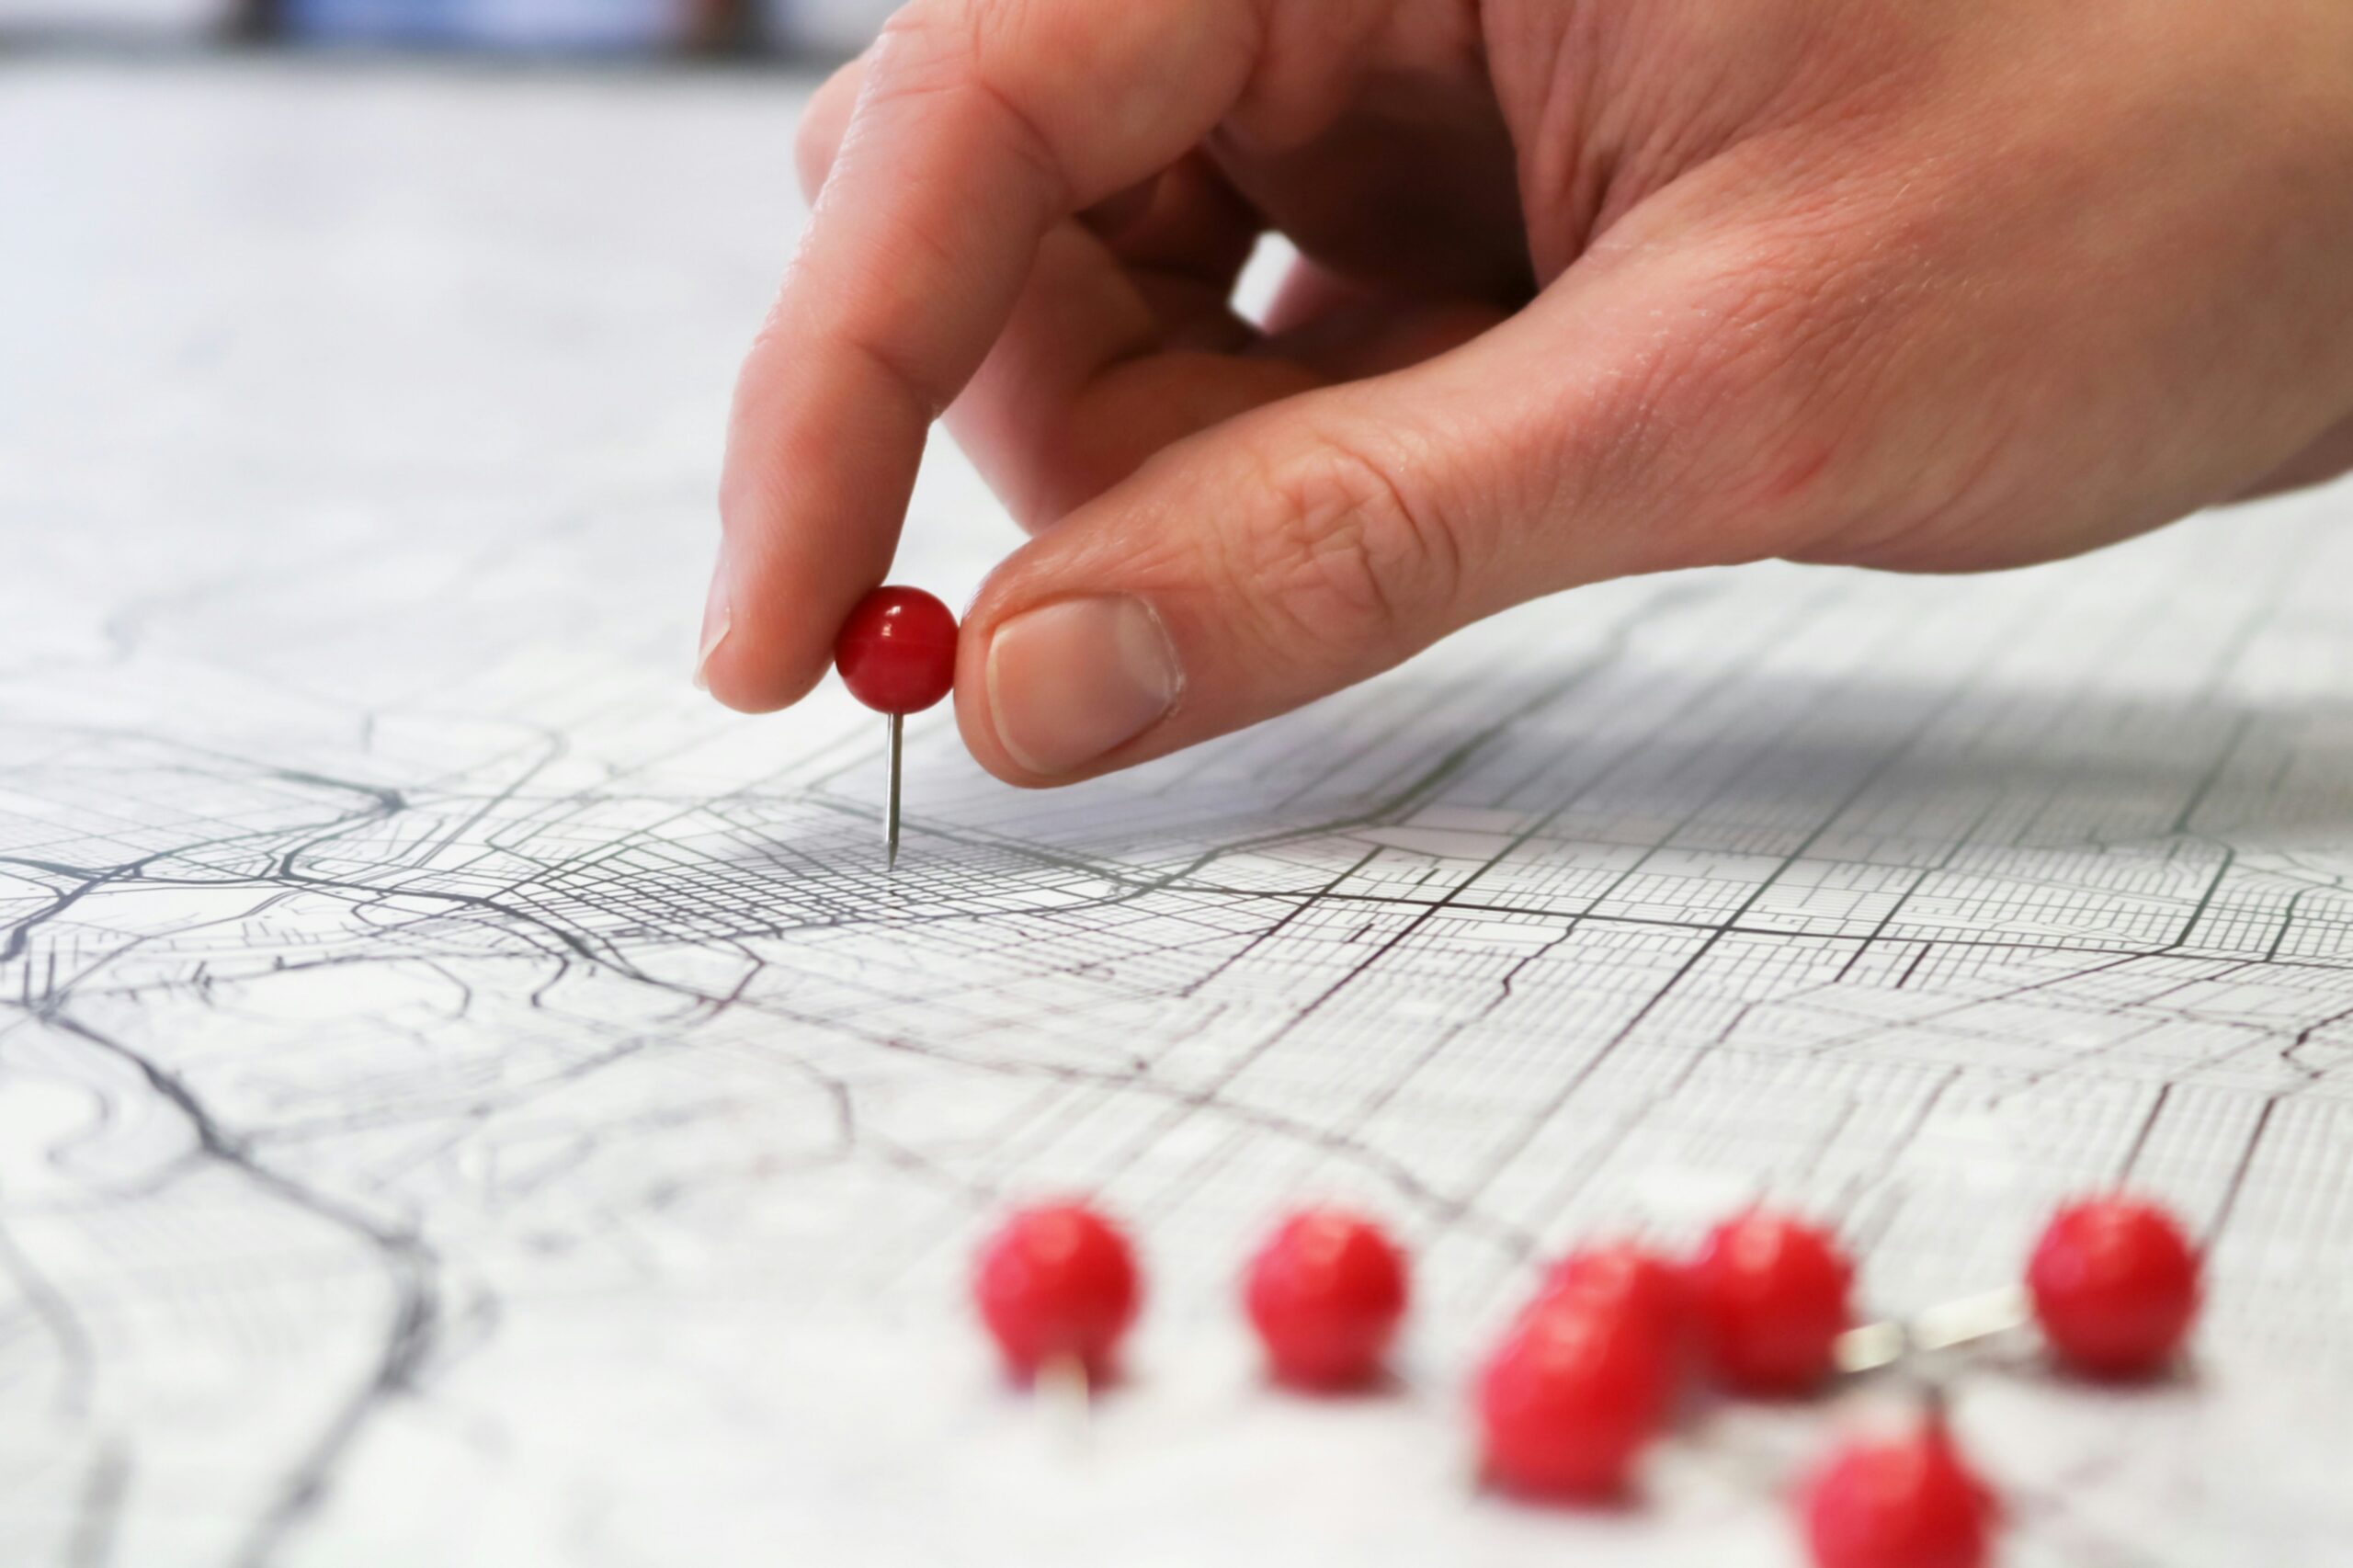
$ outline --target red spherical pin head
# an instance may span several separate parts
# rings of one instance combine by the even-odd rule
[[[1689,1271],[1694,1321],[1701,1356],[1720,1381],[1743,1392],[1768,1394],[1800,1393],[1817,1384],[1832,1369],[1836,1338],[1849,1326],[1852,1265],[1828,1233],[1786,1216],[1751,1210],[1711,1231]]]
[[[1852,1443],[1836,1452],[1808,1488],[1802,1501],[1803,1530],[1816,1568],[1981,1568],[1989,1561],[1997,1512],[1991,1494],[1962,1462],[1941,1419],[1931,1417],[1915,1432],[1892,1439]]]
[[[1656,1327],[1671,1345],[1680,1345],[1687,1332],[1688,1318],[1688,1285],[1684,1270],[1675,1263],[1632,1242],[1620,1242],[1581,1248],[1560,1260],[1548,1272],[1540,1291],[1539,1304],[1564,1297],[1586,1298],[1621,1308]]]
[[[1276,1380],[1297,1387],[1328,1390],[1361,1385],[1376,1373],[1406,1309],[1409,1290],[1406,1260],[1375,1223],[1342,1210],[1324,1209],[1299,1212],[1278,1227],[1249,1265],[1245,1282],[1245,1303]]]
[[[2148,1375],[2177,1353],[2196,1315],[2200,1296],[2200,1259],[2178,1225],[2164,1210],[2145,1202],[2112,1197],[2063,1208],[2043,1233],[2029,1263],[2028,1284],[2036,1314],[2052,1346],[2071,1367],[2097,1377],[2122,1378]]]
[[[1011,1369],[1025,1380],[1048,1363],[1066,1358],[1075,1361],[1094,1382],[1108,1375],[1118,1342],[1136,1313],[1141,1295],[1139,1274],[1129,1244],[1120,1232],[1093,1210],[1075,1202],[1029,1208],[1015,1213],[983,1246],[973,1278],[974,1295],[983,1320]]]
[[[887,714],[906,715],[932,707],[952,689],[956,658],[957,624],[950,609],[934,596],[908,586],[884,586],[869,593],[853,609],[835,640],[835,661],[847,688],[861,703]]]
[[[1477,1389],[1485,1473],[1511,1493],[1540,1499],[1605,1501],[1623,1491],[1634,1462],[1662,1425],[1672,1388],[1671,1348],[1656,1327],[1628,1309],[1571,1295],[1540,1301],[1519,1318],[1486,1365]]]

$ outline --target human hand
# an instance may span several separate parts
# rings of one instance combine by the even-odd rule
[[[1618,574],[1773,556],[1933,571],[2008,566],[2090,549],[2226,498],[2353,467],[2353,8],[2341,1],[1806,0],[917,0],[811,107],[800,148],[816,210],[738,385],[721,504],[724,534],[701,667],[720,699],[750,710],[792,702],[824,675],[835,628],[887,570],[927,426],[938,412],[1032,537],[993,574],[967,617],[955,694],[961,733],[982,765],[1016,784],[1063,782],[1142,761],[1267,717],[1389,667],[1461,625],[1532,597]],[[1229,309],[1233,278],[1263,226],[1290,234],[1305,256],[1261,329]]]

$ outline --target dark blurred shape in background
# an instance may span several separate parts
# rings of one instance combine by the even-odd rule
[[[475,51],[531,55],[733,54],[821,59],[845,56],[864,45],[892,8],[893,0],[0,0],[0,45],[200,45],[234,40],[282,43],[289,46]]]

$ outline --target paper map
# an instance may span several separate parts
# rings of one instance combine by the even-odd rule
[[[1773,566],[1609,585],[1529,607],[1363,688],[1169,762],[1065,792],[1017,792],[977,772],[943,710],[910,724],[905,851],[882,874],[880,722],[833,690],[782,718],[728,716],[687,684],[725,383],[788,239],[789,83],[88,64],[0,62],[0,210],[46,215],[7,230],[0,362],[0,1561],[17,1564],[1796,1562],[1781,1495],[1851,1403],[1699,1412],[1656,1457],[1639,1506],[1584,1517],[1511,1506],[1471,1489],[1464,1380],[1543,1259],[1581,1238],[1638,1231],[1675,1244],[1756,1197],[1832,1220],[1860,1256],[1866,1304],[1899,1312],[2007,1282],[2059,1198],[2122,1180],[2173,1202],[2207,1246],[2211,1296],[2188,1374],[2127,1394],[2068,1384],[2018,1335],[1955,1363],[1955,1421],[2009,1503],[2014,1564],[2334,1563],[2353,1533],[2353,489],[2215,516],[2088,560],[1999,577],[1927,581]],[[972,1245],[1008,1201],[1091,1192],[1139,1237],[1152,1298],[1126,1381],[1073,1423],[1000,1384],[961,1294]],[[1357,1401],[1290,1402],[1262,1390],[1232,1299],[1240,1259],[1285,1205],[1320,1198],[1372,1209],[1414,1249],[1418,1299],[1395,1390]],[[894,574],[959,598],[1013,535],[943,444]]]

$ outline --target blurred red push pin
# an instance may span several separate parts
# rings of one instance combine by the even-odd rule
[[[886,865],[894,869],[900,836],[903,717],[933,706],[952,688],[956,658],[957,623],[951,611],[939,599],[916,588],[885,585],[870,592],[853,609],[835,639],[835,664],[850,693],[865,705],[888,715],[888,769],[885,805]]]
[[[1806,1392],[1825,1378],[1836,1366],[1839,1342],[1850,1324],[1851,1261],[1830,1233],[1788,1215],[1751,1209],[1711,1230],[1687,1275],[1701,1358],[1719,1381],[1745,1393],[1784,1396]]]
[[[1269,1369],[1277,1381],[1302,1390],[1338,1390],[1366,1384],[1374,1378],[1407,1308],[1409,1290],[1407,1261],[1375,1222],[1342,1210],[1324,1208],[1297,1211],[1277,1229],[1249,1264],[1245,1281],[1245,1308],[1264,1346]]]
[[[1993,1537],[2000,1521],[2000,1507],[1993,1493],[1966,1464],[1955,1446],[1939,1405],[1933,1403],[1915,1429],[1892,1437],[1854,1441],[1836,1453],[1801,1496],[1801,1522],[1816,1568],[1984,1568],[1993,1555]]]
[[[1663,1327],[1629,1301],[1596,1291],[1549,1295],[1539,1301],[1515,1323],[1481,1373],[1476,1395],[1483,1437],[1483,1471],[1486,1479],[1510,1493],[1538,1500],[1599,1501],[1621,1494],[1643,1449],[1658,1435],[1674,1394],[1675,1350]]]
[[[2091,1376],[2120,1379],[2147,1376],[2158,1370],[2178,1352],[2196,1317],[2200,1300],[2200,1258],[2177,1222],[2166,1210],[2145,1201],[2117,1196],[2081,1201],[2062,1209],[2042,1234],[2030,1259],[2027,1281],[2034,1311],[2053,1350],[2069,1365]]]
[[[1083,1389],[1109,1376],[1119,1342],[1137,1312],[1142,1293],[1140,1272],[1128,1239],[1112,1222],[1084,1202],[1056,1202],[1017,1210],[986,1240],[975,1263],[972,1290],[982,1318],[1013,1374],[1026,1381],[1054,1369]]]

